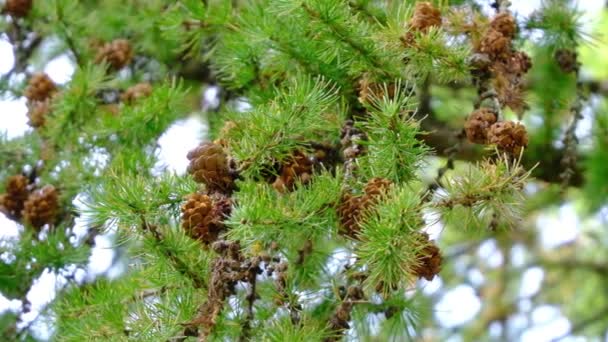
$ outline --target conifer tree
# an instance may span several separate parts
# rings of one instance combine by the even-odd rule
[[[19,309],[0,312],[1,340],[36,340],[42,323],[56,341],[299,341],[444,340],[456,336],[466,340],[517,340],[530,322],[517,325],[516,320],[542,305],[555,305],[572,324],[568,333],[601,339],[608,330],[608,231],[599,225],[608,204],[608,122],[605,81],[586,69],[579,52],[603,44],[583,31],[582,12],[569,0],[545,0],[529,17],[515,14],[511,1],[269,0],[152,0],[146,1],[4,0],[0,23],[3,38],[12,45],[15,63],[0,81],[3,98],[26,98],[29,130],[16,138],[0,137],[0,212],[19,226],[19,238],[0,240],[0,294],[21,304]],[[168,127],[194,113],[208,122],[208,134],[182,158],[189,163],[185,174],[158,167],[158,140]],[[576,202],[584,228],[572,243],[554,248],[544,247],[535,217]],[[479,315],[455,329],[443,328],[437,315],[440,296],[459,286],[475,289],[480,301]],[[60,279],[55,298],[29,321],[31,288],[44,273],[53,273]],[[99,234],[113,239],[112,273],[85,274]],[[60,85],[42,71],[49,61],[66,54],[76,67],[69,81]],[[519,296],[525,273],[535,267],[544,271],[541,289],[528,297]],[[200,92],[215,86],[219,90],[219,106],[199,112]],[[501,259],[497,266],[479,256],[482,246],[492,246]],[[591,129],[581,135],[582,122],[591,123]],[[429,295],[428,284],[436,284],[439,290]],[[2,122],[15,114],[2,112]]]

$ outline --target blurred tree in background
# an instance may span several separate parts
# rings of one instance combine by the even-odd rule
[[[568,319],[562,335],[608,339],[608,138],[606,45],[600,37],[583,33],[582,13],[568,0],[546,0],[528,16],[514,15],[510,1],[240,0],[123,1],[5,0],[0,21],[2,36],[13,48],[15,64],[0,80],[3,98],[27,98],[29,131],[15,138],[0,137],[0,211],[18,225],[18,237],[0,239],[0,293],[20,306],[0,313],[1,340],[126,340],[149,341],[224,340],[285,341],[518,340],[541,323],[549,310]],[[185,175],[158,166],[158,139],[172,124],[193,114],[208,120],[209,132],[183,158],[190,162]],[[49,272],[58,278],[57,297],[37,313],[31,311],[32,285]],[[76,69],[67,83],[58,85],[41,70],[56,57],[68,54]],[[101,274],[91,274],[88,265],[102,236],[112,240],[112,266]],[[549,242],[575,229],[577,237],[561,244]],[[547,219],[575,207],[568,220]],[[217,91],[217,106],[200,100]],[[473,317],[452,317],[468,306]],[[15,114],[2,112],[3,122]]]

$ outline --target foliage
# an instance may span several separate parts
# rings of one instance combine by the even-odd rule
[[[31,129],[19,136],[0,135],[0,212],[15,223],[15,237],[0,236],[0,294],[22,307],[0,312],[0,339],[24,341],[42,338],[40,325],[51,333],[45,338],[60,341],[93,340],[182,341],[193,340],[328,341],[349,340],[519,340],[524,332],[512,321],[551,305],[572,321],[572,335],[601,339],[606,330],[608,233],[601,225],[608,203],[608,129],[605,75],[589,57],[602,42],[584,32],[582,14],[569,0],[547,0],[526,19],[514,14],[509,1],[496,1],[495,12],[482,11],[476,1],[270,0],[33,1],[30,9],[27,1],[7,0],[0,18],[1,36],[13,46],[15,64],[0,80],[0,97],[26,100]],[[159,166],[159,141],[171,126],[188,116],[207,121],[203,144],[181,157],[191,163],[185,171]],[[469,290],[480,304],[476,319],[447,328],[441,312],[454,309],[439,305],[459,288]],[[547,217],[576,207],[577,238],[556,248],[543,241],[563,227],[539,227],[537,221],[565,225]],[[67,56],[76,68],[65,84],[35,83],[34,76],[59,56]],[[32,314],[30,300],[44,277],[56,279],[55,299]],[[111,244],[107,269],[91,268],[105,242]],[[528,275],[540,269],[539,290],[527,294]],[[47,218],[43,227],[28,225],[27,215]],[[212,89],[218,89],[217,107],[207,103]],[[38,191],[52,185],[54,196],[42,197]],[[513,103],[521,105],[516,124]],[[470,112],[484,113],[471,121]]]

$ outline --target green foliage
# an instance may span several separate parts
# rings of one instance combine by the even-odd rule
[[[441,29],[432,29],[426,34],[415,33],[411,46],[405,49],[404,59],[407,61],[407,74],[412,75],[416,75],[416,79],[423,80],[429,76],[433,77],[442,83],[447,83],[457,81],[466,81],[470,75],[470,70],[467,59],[471,53],[470,48],[455,41],[450,41],[449,37]]]
[[[564,0],[549,0],[520,27],[512,46],[524,46],[533,58],[533,68],[525,80],[511,58],[493,65],[487,76],[470,69],[471,40],[481,38],[492,19],[471,1],[431,1],[444,14],[458,5],[458,10],[442,18],[444,25],[412,31],[413,20],[425,20],[416,1],[338,0],[208,0],[92,1],[38,0],[26,18],[14,19],[0,14],[0,28],[14,47],[17,64],[0,82],[0,94],[21,96],[31,72],[48,69],[50,60],[67,54],[77,63],[70,81],[59,86],[45,125],[16,138],[0,137],[0,189],[4,194],[8,177],[22,172],[34,181],[30,189],[52,184],[60,190],[61,223],[39,232],[19,225],[19,238],[0,241],[0,293],[27,306],[28,292],[43,273],[61,274],[66,284],[35,324],[51,317],[55,340],[165,341],[192,340],[188,325],[209,340],[320,341],[336,338],[396,341],[418,339],[493,339],[493,322],[510,322],[510,317],[487,318],[486,307],[555,304],[576,324],[590,306],[606,305],[605,257],[606,232],[584,226],[579,239],[548,252],[534,224],[534,215],[556,212],[565,199],[584,202],[592,213],[606,206],[608,125],[604,106],[584,108],[595,112],[591,145],[572,149],[581,154],[575,171],[584,170],[581,191],[566,191],[561,185],[563,127],[571,118],[577,78],[560,70],[553,55],[558,48],[585,51],[581,75],[586,75],[589,53],[579,11]],[[174,122],[200,110],[200,90],[213,85],[223,89],[217,113],[207,113],[213,133],[229,120],[216,143],[224,148],[236,187],[230,196],[230,217],[212,216],[201,207],[197,219],[222,226],[219,238],[240,243],[237,260],[227,260],[214,244],[208,246],[188,236],[180,220],[185,196],[196,193],[217,197],[188,177],[157,168],[158,139]],[[530,145],[518,160],[466,143],[461,131],[465,117],[485,97],[495,97],[476,81],[499,74],[525,88],[529,109],[524,117]],[[484,310],[475,323],[446,330],[432,314],[439,296],[465,282],[483,301]],[[437,243],[444,257],[435,295],[420,291],[427,282],[417,280],[429,243],[423,233],[430,223],[442,227]],[[98,233],[112,239],[112,270],[80,283],[71,271],[84,269]],[[281,193],[270,185],[279,172],[290,172],[286,162],[296,153],[305,151],[314,167],[309,180]],[[134,55],[129,65],[117,72],[95,62],[100,45],[119,38],[128,40]],[[0,340],[29,340],[24,313],[0,315]],[[539,265],[545,272],[541,292],[514,302],[524,271]],[[120,98],[127,88],[144,81],[152,84],[152,93],[131,102]],[[495,245],[502,262],[497,266],[475,257],[481,244]],[[374,177],[393,182],[387,194],[367,194],[363,187]],[[230,276],[240,279],[209,315],[205,310],[221,286],[232,286]],[[602,318],[580,332],[587,337],[601,334],[606,322]],[[255,282],[236,274],[262,259]],[[590,79],[587,91],[603,93],[602,80]],[[349,292],[362,286],[365,298],[349,303]],[[78,241],[75,222],[84,222],[89,231]],[[350,223],[357,239],[341,236]],[[502,292],[494,297],[486,292],[495,283]],[[531,170],[538,163],[538,178],[529,184]],[[439,155],[435,165],[428,162],[434,147]],[[521,264],[515,263],[517,248],[524,250]],[[500,112],[499,121],[509,119],[512,114]],[[222,261],[237,271],[222,270]],[[331,329],[338,322],[349,329]],[[446,151],[447,142],[457,141]]]
[[[405,341],[415,340],[416,333],[419,329],[419,322],[424,320],[425,316],[430,315],[427,309],[428,303],[423,296],[416,294],[413,295],[404,291],[399,291],[391,297],[387,299],[380,304],[370,303],[366,303],[362,304],[355,309],[353,313],[354,331],[355,329],[357,339],[366,341],[370,340]],[[376,332],[372,331],[369,321],[373,317],[379,324],[380,328]]]
[[[228,137],[230,149],[234,156],[238,160],[245,175],[256,178],[261,176],[264,170],[276,162],[280,162],[289,156],[297,149],[304,149],[305,145],[313,141],[332,140],[336,138],[342,121],[343,109],[340,105],[336,89],[327,82],[320,79],[301,78],[292,80],[291,86],[283,89],[272,101],[265,105],[258,106],[250,112],[244,113],[233,113],[231,116],[235,122],[235,128],[231,129]]]
[[[377,43],[371,38],[374,34],[373,27],[359,17],[353,14],[346,3],[337,1],[307,0],[292,1],[276,0],[270,3],[278,16],[289,16],[300,22],[307,23],[323,46],[322,60],[329,62],[336,60],[348,65],[352,75],[358,75],[368,71],[393,78],[399,76],[397,54],[393,51],[389,51],[378,48]]]
[[[86,247],[74,244],[68,241],[64,227],[58,227],[54,231],[46,233],[45,239],[41,240],[33,234],[22,234],[19,240],[7,241],[0,248],[0,254],[5,256],[0,262],[0,291],[10,298],[19,298],[25,295],[29,289],[30,283],[46,270],[53,271],[59,271],[68,265],[85,265],[91,251]]]
[[[526,24],[527,28],[532,29],[538,29],[542,30],[544,35],[541,44],[549,47],[554,51],[557,49],[566,48],[573,49],[587,38],[583,32],[581,18],[583,13],[573,6],[566,0],[544,0],[541,8],[531,16]]]
[[[437,204],[437,209],[448,224],[464,229],[481,230],[502,227],[514,229],[518,226],[521,215],[521,205],[524,199],[523,187],[531,172],[523,170],[518,160],[514,161],[510,160],[504,155],[495,163],[487,161],[469,167],[464,175],[453,175],[446,178],[445,185],[445,193],[440,195]]]
[[[420,209],[420,194],[414,192],[407,187],[395,187],[387,196],[366,219],[362,225],[362,229],[359,237],[361,241],[355,248],[355,252],[359,266],[369,268],[369,275],[364,283],[367,288],[374,289],[379,285],[381,293],[390,293],[393,288],[404,288],[414,281],[413,270],[418,261],[417,254],[426,246],[420,243],[416,233],[421,226],[422,220]]]
[[[178,214],[179,206],[184,196],[197,189],[191,179],[168,174],[164,174],[160,179],[154,179],[115,170],[110,170],[106,175],[103,183],[90,189],[85,200],[86,207],[83,212],[91,225],[96,226],[105,226],[117,223],[126,227],[140,226],[142,222],[141,218],[145,217],[154,220]]]
[[[248,181],[239,183],[239,192],[235,193],[236,205],[227,224],[231,227],[229,236],[240,241],[242,245],[250,248],[260,243],[276,242],[282,248],[294,252],[308,239],[321,242],[335,234],[334,228],[336,224],[335,214],[332,206],[338,202],[341,191],[340,178],[333,176],[329,173],[325,172],[315,176],[311,184],[304,186],[300,186],[293,192],[286,194],[278,194],[271,186]]]
[[[412,95],[402,88],[401,84],[397,82],[394,96],[389,97],[388,85],[384,85],[383,98],[374,98],[368,108],[368,119],[357,124],[367,133],[367,141],[361,142],[367,149],[366,154],[359,159],[365,178],[383,177],[399,183],[411,180],[415,172],[421,165],[422,159],[429,150],[416,138],[421,134],[418,122],[411,117],[415,110]]]
[[[605,147],[608,146],[608,117],[604,114],[599,113],[596,117],[593,132],[594,141],[593,146],[584,163],[586,171],[585,178],[587,181],[584,188],[585,199],[593,211],[598,209],[602,206],[608,204],[608,176],[608,163],[606,163],[608,156],[608,149]],[[600,112],[605,112],[607,106],[603,106]]]
[[[329,335],[323,326],[314,321],[304,320],[303,324],[299,325],[295,325],[290,321],[288,317],[283,317],[264,329],[264,335],[260,338],[264,341],[280,342],[285,341],[303,342],[314,341],[324,341]]]

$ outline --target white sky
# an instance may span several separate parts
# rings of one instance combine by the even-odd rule
[[[206,129],[199,117],[193,116],[177,122],[159,139],[160,149],[158,167],[165,166],[167,170],[183,173],[188,163],[185,157],[187,151],[197,144],[205,134]],[[435,315],[445,327],[457,326],[475,317],[481,307],[481,302],[473,288],[467,285],[460,285],[446,293],[440,300],[436,308]],[[566,204],[554,213],[545,213],[537,217],[536,224],[540,228],[542,244],[549,248],[571,241],[577,237],[583,225],[571,204]],[[534,325],[521,336],[521,341],[537,342],[548,341],[567,332],[570,327],[569,321],[554,306],[542,306],[535,309],[531,314]],[[28,130],[25,101],[21,98],[16,100],[0,100],[0,133],[6,132],[9,137],[16,137]],[[25,319],[36,319],[38,309],[54,298],[55,288],[64,284],[62,278],[46,272],[37,281],[28,296],[34,310]],[[96,239],[97,247],[93,250],[87,272],[99,275],[108,269],[113,253],[110,239],[99,235]],[[56,83],[64,84],[68,82],[74,70],[73,63],[65,56],[59,56],[47,64],[44,70]],[[520,295],[528,296],[538,291],[544,275],[542,269],[532,268],[524,272]],[[494,242],[490,241],[481,246],[478,253],[491,268],[499,266],[503,259]],[[604,6],[604,0],[579,1],[579,7],[586,12],[585,23],[591,25],[597,21],[597,15]],[[11,68],[14,61],[10,44],[0,38],[0,74],[4,74]],[[525,16],[538,7],[542,0],[514,0],[512,7],[518,15]],[[18,237],[18,230],[15,224],[0,214],[0,244],[3,239]],[[4,310],[19,310],[21,303],[15,300],[9,301],[0,294],[0,312]],[[437,277],[431,282],[422,282],[425,293],[430,294],[438,290],[442,285],[441,279]],[[469,274],[469,278],[473,283],[485,281],[483,275],[477,271]],[[514,248],[512,259],[523,258],[523,249]],[[509,323],[526,325],[524,317],[517,317]],[[431,230],[435,236],[442,227],[434,227]],[[42,337],[48,333],[43,325],[40,330]]]

